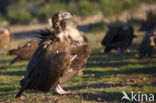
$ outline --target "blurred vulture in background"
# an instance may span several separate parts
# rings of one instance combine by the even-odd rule
[[[5,28],[0,28],[0,51],[2,49],[6,49],[11,41],[13,37],[13,35],[9,29]]]
[[[152,53],[156,53],[156,29],[153,28],[152,30],[146,32],[143,38],[142,42],[139,46],[139,50],[138,48],[139,52],[139,56],[142,58],[146,56],[147,55],[149,57],[151,57]]]
[[[16,57],[9,63],[12,64],[16,62],[16,61],[25,60],[30,60],[31,58],[38,46],[39,40],[33,40],[29,41],[25,43],[22,44],[15,49],[12,49],[8,51],[8,54],[11,55],[16,55]]]
[[[53,27],[39,32],[40,37],[39,46],[32,57],[27,67],[27,71],[23,79],[20,81],[21,87],[19,91],[16,96],[16,97],[20,97],[23,92],[28,89],[38,90],[43,92],[47,92],[50,88],[51,89],[55,90],[58,94],[64,94],[68,93],[61,88],[62,85],[67,82],[73,77],[78,75],[84,68],[90,53],[90,50],[88,44],[81,45],[73,40],[72,39],[66,30],[67,21],[74,17],[73,16],[72,14],[67,12],[60,12],[55,14],[52,18],[53,22],[52,20]]]
[[[113,49],[117,50],[117,52],[122,53],[128,52],[128,48],[130,47],[135,36],[134,37],[133,31],[134,31],[132,26],[131,26],[127,24],[122,24],[124,25],[110,27],[104,38],[101,43],[104,47],[105,45],[105,51],[103,52],[108,53]]]
[[[156,11],[151,11],[147,12],[147,19],[146,21],[142,21],[141,27],[140,27],[139,31],[144,31],[145,33],[145,34],[140,45],[139,46],[138,51],[139,49],[139,56],[142,58],[146,56],[151,57],[154,52],[155,55],[156,51],[156,18],[155,20],[156,16]]]

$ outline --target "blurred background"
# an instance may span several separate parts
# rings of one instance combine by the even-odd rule
[[[15,39],[20,35],[16,35],[16,33],[23,32],[36,30],[43,28],[48,25],[48,21],[52,16],[53,14],[59,11],[68,11],[74,13],[76,16],[75,21],[75,25],[78,26],[79,30],[88,33],[94,32],[107,31],[108,27],[108,25],[114,24],[128,23],[132,25],[137,29],[138,29],[142,20],[146,20],[147,18],[147,12],[150,11],[154,11],[156,8],[155,4],[155,0],[4,0],[0,0],[0,26],[3,27],[9,27],[13,33],[14,31],[15,33]],[[30,26],[25,26],[28,25]]]
[[[4,0],[0,0],[0,21],[3,25],[4,20],[8,25],[17,24],[26,24],[43,23],[47,21],[53,14],[59,11],[68,11],[74,13],[76,16],[84,18],[97,15],[98,16],[100,20],[101,19],[99,15],[103,16],[103,20],[104,18],[107,19],[103,21],[107,22],[111,22],[111,20],[118,20],[125,21],[133,18],[146,19],[145,14],[146,11],[153,9],[155,9],[155,0]]]

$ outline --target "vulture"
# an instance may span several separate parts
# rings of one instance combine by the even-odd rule
[[[140,58],[142,58],[146,56],[147,54],[148,57],[152,57],[151,56],[154,51],[156,54],[156,29],[154,28],[146,32],[144,36],[140,45],[139,46],[138,51],[139,49],[139,54]]]
[[[0,28],[0,49],[3,49],[7,48],[8,45],[11,41],[13,37],[13,35],[10,30],[11,29],[5,28]]]
[[[134,29],[133,31],[133,27],[127,24],[123,24],[121,25],[110,27],[108,31],[103,39],[101,43],[104,47],[105,45],[105,51],[103,52],[108,53],[113,49],[117,50],[119,53],[123,53],[128,51],[128,49],[132,43],[133,39],[136,36],[133,33]]]
[[[146,56],[151,57],[153,53],[156,53],[156,19],[155,21],[156,16],[156,12],[154,11],[151,11],[147,12],[147,17],[146,21],[142,21],[141,26],[139,30],[140,31],[144,31],[145,33],[145,34],[140,45],[139,46],[138,50],[139,52],[139,57],[142,58]]]
[[[52,24],[53,24],[52,28],[44,30],[39,31],[40,39],[38,47],[30,60],[28,65],[27,67],[27,71],[24,77],[20,82],[21,87],[19,91],[16,96],[16,98],[20,97],[22,93],[26,90],[30,89],[37,90],[44,92],[48,92],[48,90],[52,89],[56,91],[59,94],[65,94],[69,92],[62,90],[61,86],[68,82],[69,80],[75,76],[79,75],[85,67],[85,65],[89,56],[90,52],[90,48],[89,48],[88,44],[83,44],[83,45],[78,42],[74,41],[66,31],[66,27],[68,20],[69,20],[74,17],[71,13],[67,12],[59,12],[55,14],[54,14],[52,18]]]
[[[22,44],[15,49],[12,49],[8,51],[8,54],[11,55],[16,55],[16,57],[9,63],[12,64],[16,62],[16,61],[25,60],[30,60],[31,58],[38,46],[39,40],[31,40],[27,42]]]

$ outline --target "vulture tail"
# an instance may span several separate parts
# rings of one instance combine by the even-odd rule
[[[15,98],[19,98],[22,94],[27,88],[27,86],[29,83],[30,82],[26,82],[26,84],[21,86],[20,90],[19,91],[16,95]]]
[[[15,98],[19,98],[22,94],[24,91],[22,88],[23,87],[21,87],[19,92],[17,94]]]
[[[15,62],[19,60],[19,58],[17,57],[13,59],[10,63],[10,65],[14,64]]]

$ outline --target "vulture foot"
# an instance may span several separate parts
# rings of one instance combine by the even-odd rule
[[[62,89],[60,85],[58,85],[55,90],[58,94],[63,94],[61,95],[68,94],[69,92]]]

